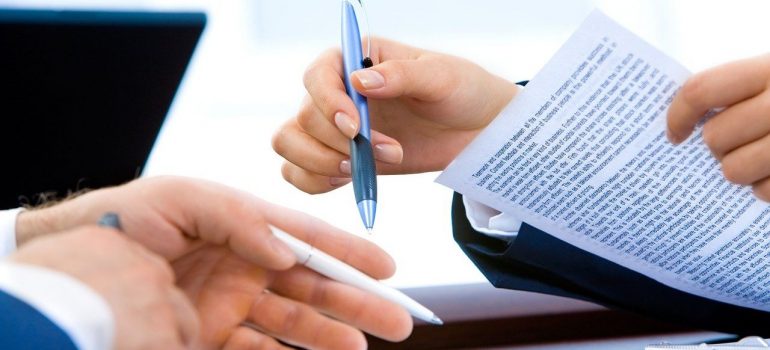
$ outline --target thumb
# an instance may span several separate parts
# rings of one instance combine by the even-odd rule
[[[439,59],[424,57],[408,60],[395,60],[387,61],[370,68],[359,70],[351,74],[351,80],[355,88],[362,94],[368,97],[382,99],[386,98],[409,97],[426,101],[438,101],[444,99],[454,91],[459,80],[452,72],[455,72]]]

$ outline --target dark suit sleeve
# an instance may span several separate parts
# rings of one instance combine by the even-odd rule
[[[587,300],[612,308],[621,309],[661,320],[698,328],[742,335],[756,335],[770,338],[770,313],[719,302],[697,296],[669,287],[646,276],[573,246],[527,224],[523,224],[516,238],[511,242],[487,236],[474,230],[467,219],[461,195],[455,194],[452,207],[453,230],[455,239],[462,249],[492,284],[499,288],[523,290]]]
[[[68,335],[54,323],[34,308],[22,301],[0,290],[0,349],[70,350],[78,349]]]

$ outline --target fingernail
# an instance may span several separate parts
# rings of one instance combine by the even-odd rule
[[[351,174],[351,164],[349,160],[344,160],[340,162],[339,169],[341,173],[349,175]]]
[[[359,70],[353,73],[357,78],[365,89],[369,90],[381,88],[385,85],[385,80],[383,76],[378,72],[374,70],[368,69],[362,69],[364,70]]]
[[[352,138],[356,136],[357,132],[357,127],[355,123],[352,118],[348,115],[342,112],[335,113],[334,120],[336,125],[341,132],[347,137]]]
[[[344,185],[350,182],[352,180],[349,178],[345,178],[331,177],[329,181],[329,182],[331,186],[336,187]]]
[[[375,158],[381,161],[388,163],[397,164],[401,163],[403,156],[403,149],[399,146],[394,145],[390,144],[379,144],[374,146],[374,152]]]

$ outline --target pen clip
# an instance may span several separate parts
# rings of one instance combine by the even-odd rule
[[[371,39],[369,23],[368,18],[368,14],[365,6],[363,0],[350,1],[350,3],[354,5],[353,7],[356,12],[356,18],[358,23],[359,31],[365,30],[362,36],[366,38],[365,48],[363,48],[362,53],[364,60],[364,67],[366,68],[371,67]],[[357,4],[359,6],[354,6]]]

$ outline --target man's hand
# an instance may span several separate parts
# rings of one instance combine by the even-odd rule
[[[372,141],[378,172],[384,174],[403,174],[442,170],[502,109],[513,97],[518,90],[514,84],[491,74],[471,62],[455,57],[426,51],[383,39],[372,38],[372,56],[375,66],[355,72],[351,78],[356,89],[368,98],[372,129]],[[274,136],[273,148],[287,160],[282,169],[284,178],[303,191],[310,193],[321,193],[335,189],[349,182],[350,172],[348,140],[356,135],[360,124],[357,110],[345,91],[341,52],[337,49],[322,54],[306,71],[304,81],[308,94],[297,116],[289,120]]]
[[[673,143],[679,144],[688,138],[696,124],[701,121],[708,109],[725,108],[704,124],[703,139],[714,155],[721,163],[725,177],[733,183],[752,186],[756,196],[765,201],[770,201],[770,124],[770,54],[733,62],[696,74],[688,80],[672,102],[668,114],[668,136]]]
[[[392,341],[402,340],[410,334],[412,325],[410,316],[399,306],[354,288],[327,279],[301,266],[295,266],[295,258],[285,245],[272,235],[269,225],[282,229],[349,264],[377,279],[387,278],[396,271],[392,258],[374,244],[345,232],[309,215],[266,202],[247,193],[210,182],[178,177],[161,177],[137,180],[122,186],[91,192],[49,208],[24,212],[19,217],[16,234],[29,238],[97,221],[106,211],[119,214],[125,234],[170,261],[176,275],[176,283],[192,301],[201,316],[201,342],[204,348],[245,348],[250,344],[284,348],[275,339],[311,349],[365,349],[366,343],[361,330]]]
[[[10,257],[13,262],[42,267],[70,275],[89,286],[106,300],[115,317],[116,330],[114,344],[116,349],[178,349],[189,348],[195,344],[199,330],[199,323],[196,311],[188,299],[174,284],[174,273],[166,261],[112,230],[90,226],[39,239],[24,246]]]

